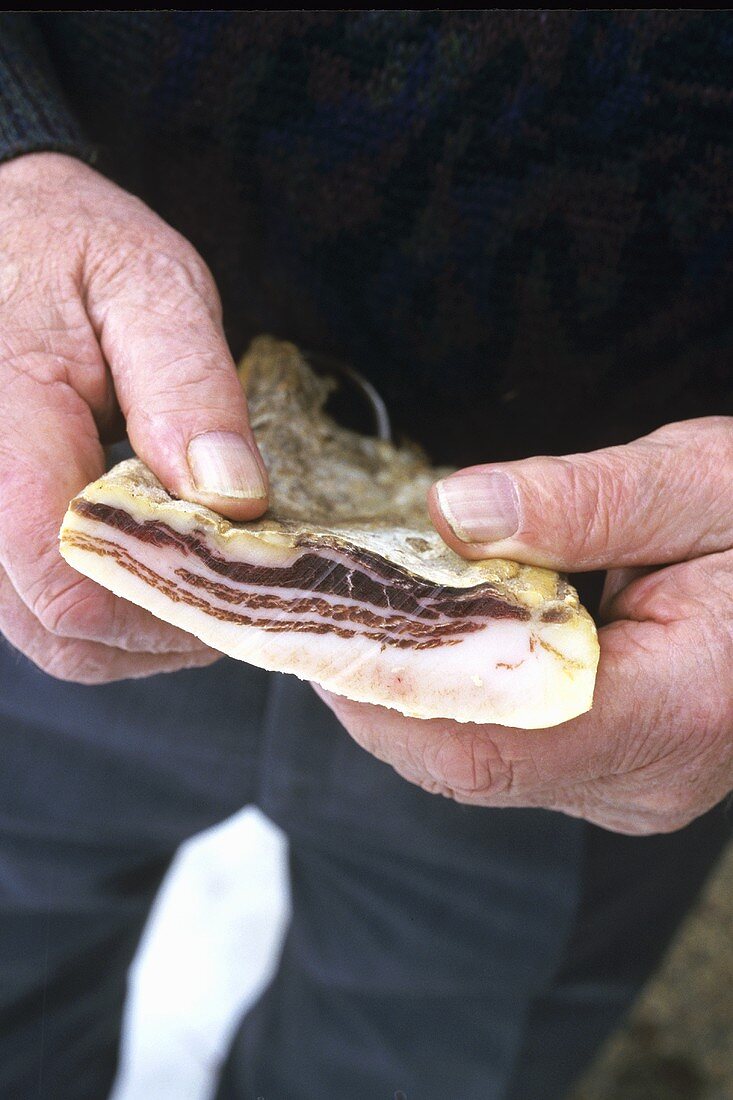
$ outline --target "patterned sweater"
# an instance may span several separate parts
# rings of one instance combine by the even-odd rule
[[[733,20],[730,14],[675,11],[464,11],[460,12],[118,12],[0,15],[0,158],[51,148],[82,157],[145,200],[198,247],[219,281],[232,348],[237,354],[251,335],[265,330],[352,361],[383,393],[401,430],[422,442],[436,460],[464,463],[620,443],[672,419],[733,410],[733,90]]]

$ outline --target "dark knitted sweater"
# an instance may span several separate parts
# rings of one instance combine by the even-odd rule
[[[0,16],[0,158],[43,148],[79,154],[146,201],[197,245],[218,279],[235,354],[251,334],[265,330],[350,359],[381,389],[401,428],[424,443],[436,459],[463,463],[546,451],[559,452],[623,441],[672,419],[733,410],[733,91],[733,21],[728,13],[622,11],[601,13],[526,11],[390,12],[77,13]]]

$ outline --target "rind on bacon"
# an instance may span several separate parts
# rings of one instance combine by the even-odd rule
[[[136,459],[121,463],[71,502],[61,532],[61,552],[71,565],[118,594],[193,634],[215,649],[264,668],[294,673],[350,698],[389,706],[411,716],[500,723],[527,728],[546,727],[574,717],[591,707],[598,648],[595,628],[571,586],[554,572],[502,560],[466,562],[448,548],[430,525],[425,503],[427,488],[446,470],[434,470],[417,448],[395,446],[339,428],[323,411],[330,383],[314,375],[293,345],[262,336],[254,342],[239,370],[247,390],[253,428],[270,473],[272,506],[263,520],[234,524],[203,506],[172,498],[148,469]]]

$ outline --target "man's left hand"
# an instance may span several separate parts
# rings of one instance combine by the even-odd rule
[[[539,806],[562,811],[629,835],[668,832],[680,828],[722,799],[733,785],[733,418],[714,417],[673,424],[628,445],[562,458],[544,457],[461,470],[432,488],[429,503],[434,524],[447,543],[466,559],[504,557],[565,571],[608,570],[600,612],[606,624],[599,632],[601,655],[593,709],[581,717],[550,729],[529,731],[498,726],[411,719],[385,708],[356,703],[318,690],[349,732],[362,746],[424,789],[468,803],[486,806]]]

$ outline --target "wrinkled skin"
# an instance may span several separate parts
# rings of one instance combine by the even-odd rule
[[[609,569],[602,602],[601,657],[593,711],[558,727],[536,731],[408,719],[390,710],[357,703],[320,692],[356,741],[412,782],[462,802],[486,806],[539,806],[562,811],[629,835],[668,832],[680,828],[722,799],[733,787],[733,479],[733,418],[715,417],[673,424],[629,445],[565,458],[540,458],[461,471],[450,478],[474,477],[469,520],[480,519],[482,474],[500,470],[513,478],[520,526],[513,536],[492,542],[466,542],[454,534],[434,488],[429,503],[435,525],[447,543],[466,558],[504,556],[564,570]],[[491,521],[491,498],[487,491],[485,522]]]
[[[222,330],[219,297],[208,269],[192,247],[143,204],[73,158],[41,152],[0,165],[0,387],[0,631],[42,669],[61,679],[95,683],[208,664],[219,656],[195,639],[102,589],[67,566],[58,553],[58,531],[69,499],[104,471],[103,443],[122,437],[124,416],[132,445],[171,492],[210,505],[231,518],[252,518],[265,510],[266,497],[225,496],[197,489],[186,459],[189,441],[209,431],[233,433],[251,441],[244,398]]]

